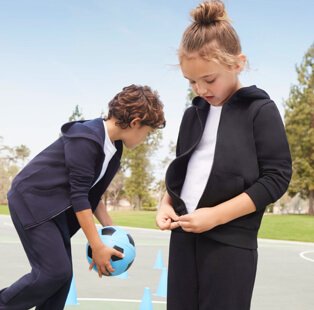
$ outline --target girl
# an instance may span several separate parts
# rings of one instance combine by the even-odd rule
[[[198,96],[193,99],[192,106],[186,110],[182,120],[178,137],[175,160],[169,165],[166,175],[166,192],[161,202],[156,221],[160,229],[171,229],[168,282],[168,310],[249,310],[255,278],[257,259],[257,234],[266,206],[281,197],[288,187],[291,175],[291,158],[283,124],[276,106],[266,92],[254,86],[242,87],[238,77],[245,65],[246,59],[242,52],[238,36],[227,17],[223,3],[217,0],[204,2],[191,12],[194,21],[184,32],[179,51],[180,68],[184,76],[190,83],[193,90]]]
[[[62,126],[62,136],[35,157],[15,178],[8,194],[10,213],[32,268],[31,272],[0,292],[0,310],[23,310],[35,307],[41,310],[62,310],[64,306],[72,278],[71,246],[70,239],[81,226],[92,248],[93,260],[90,270],[95,263],[100,276],[114,271],[109,261],[112,255],[122,257],[122,253],[112,248],[106,247],[99,238],[93,217],[93,212],[103,226],[110,225],[111,221],[101,197],[119,168],[123,144],[130,149],[144,141],[149,132],[155,129],[164,127],[165,122],[162,104],[157,93],[146,86],[130,85],[117,94],[109,103],[108,119],[98,119],[68,123]]]

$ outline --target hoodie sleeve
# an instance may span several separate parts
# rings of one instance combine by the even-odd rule
[[[258,111],[255,117],[253,126],[257,157],[259,166],[260,176],[254,184],[245,191],[250,196],[254,203],[257,211],[263,209],[269,204],[276,201],[278,199],[284,194],[288,187],[291,177],[292,172],[290,152],[283,123],[278,110],[274,102],[270,101],[262,106]]]
[[[82,210],[92,208],[88,199],[88,194],[95,178],[95,170],[99,152],[97,143],[95,141],[85,138],[63,137],[64,141],[65,164],[68,170],[71,195],[71,201],[74,211],[77,212]]]

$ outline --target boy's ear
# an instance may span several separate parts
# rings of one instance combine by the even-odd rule
[[[134,118],[130,123],[130,127],[132,128],[137,127],[141,125],[141,119],[137,117],[138,118]]]

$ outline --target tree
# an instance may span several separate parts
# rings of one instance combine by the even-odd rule
[[[73,111],[71,116],[69,117],[69,121],[73,121],[84,120],[83,114],[79,106],[77,105],[76,105]]]
[[[125,178],[125,176],[121,169],[119,169],[119,170],[111,182],[104,194],[104,201],[106,205],[109,199],[111,201],[110,202],[114,209],[118,206],[119,202],[119,200],[123,197],[124,193],[123,187]]]
[[[192,101],[195,96],[196,96],[191,87],[190,88],[189,86],[188,91],[186,98],[186,103],[185,108],[189,107],[190,106]]]
[[[11,185],[13,179],[23,165],[30,153],[30,151],[27,146],[21,145],[16,147],[12,147],[8,146],[3,143],[3,139],[4,138],[0,137],[0,203],[3,204],[7,203],[6,195]],[[22,161],[22,163],[19,162]]]
[[[29,157],[30,153],[30,149],[27,146],[22,144],[22,145],[15,147],[15,154],[17,159],[22,161],[23,166],[25,162],[25,160]]]
[[[168,154],[161,162],[161,170],[166,172],[166,170],[171,162],[175,157],[176,151],[176,144],[172,141],[170,141],[168,147]],[[157,182],[156,187],[158,189],[159,195],[159,201],[163,197],[166,190],[166,187],[164,178]]]
[[[122,169],[124,173],[129,174],[125,181],[125,194],[133,206],[133,208],[137,210],[148,209],[152,209],[156,208],[157,202],[152,193],[152,187],[154,180],[152,165],[150,159],[160,144],[162,137],[161,131],[157,130],[147,137],[146,141],[132,150],[128,149],[124,150],[122,161]]]
[[[286,129],[292,155],[293,171],[292,179],[289,188],[288,192],[290,196],[300,193],[302,198],[308,198],[309,202],[309,214],[314,215],[314,43],[306,53],[301,64],[295,67],[298,75],[298,84],[291,87],[289,97],[286,101],[285,119]]]

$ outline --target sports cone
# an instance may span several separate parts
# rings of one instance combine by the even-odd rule
[[[162,269],[164,267],[163,262],[162,256],[162,252],[163,251],[159,250],[155,261],[154,268],[155,269]]]
[[[167,268],[165,267],[163,267],[159,283],[156,294],[155,294],[156,296],[165,297],[167,296]]]
[[[139,310],[153,310],[153,307],[152,302],[150,289],[147,287],[144,288],[144,293],[142,299]]]
[[[75,280],[73,275],[70,288],[66,301],[66,305],[78,305],[76,289]]]
[[[125,272],[119,275],[115,276],[117,278],[123,279],[127,279],[128,277],[128,273],[126,270]]]

